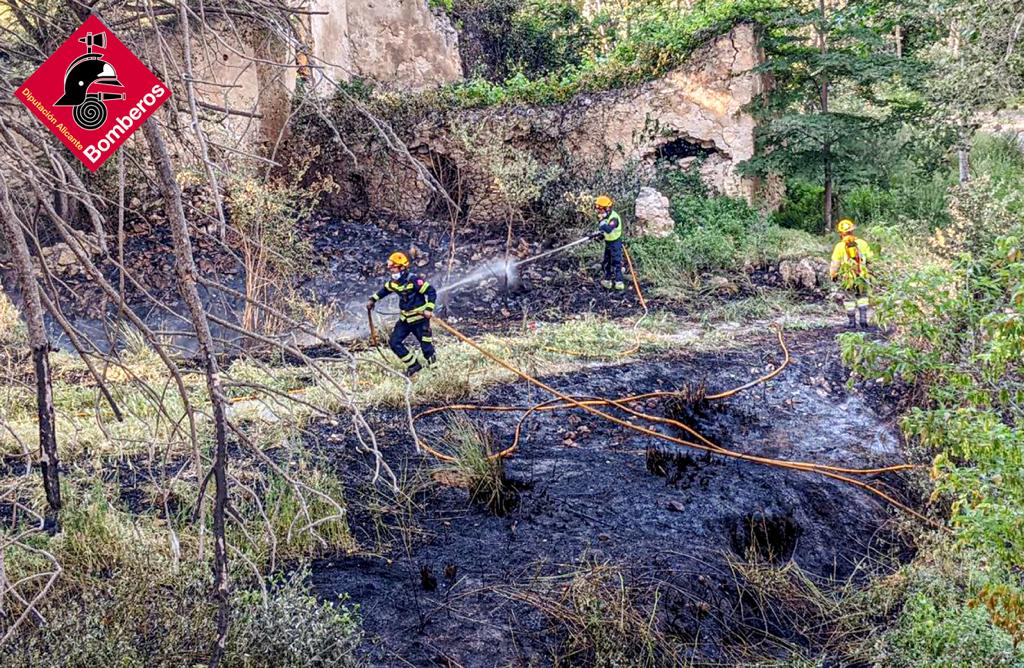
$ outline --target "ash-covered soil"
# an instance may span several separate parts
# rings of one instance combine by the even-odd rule
[[[547,666],[557,650],[561,632],[521,592],[555,595],[581,562],[617,564],[642,591],[658,593],[657,628],[687,643],[695,659],[721,659],[736,629],[766,624],[746,617],[726,558],[755,552],[779,563],[791,559],[814,575],[846,578],[871,550],[896,550],[886,526],[894,511],[863,490],[823,476],[691,452],[659,459],[649,471],[647,450],[660,442],[578,411],[532,415],[518,451],[505,466],[518,503],[501,517],[472,502],[464,489],[429,482],[438,462],[415,453],[401,413],[383,412],[373,414],[386,457],[407,480],[418,481],[415,506],[377,498],[367,484],[373,462],[356,452],[354,437],[339,426],[321,425],[314,447],[335,463],[348,482],[353,528],[367,555],[332,559],[313,564],[313,586],[325,599],[345,594],[359,604],[367,636],[365,651],[376,666]],[[698,411],[674,411],[664,400],[638,406],[643,412],[680,417],[720,444],[746,453],[854,467],[875,467],[902,462],[901,442],[889,411],[894,399],[873,388],[869,396],[845,389],[846,374],[837,357],[833,330],[816,330],[788,336],[794,361],[783,374],[766,384]],[[731,351],[641,359],[613,366],[597,366],[545,380],[568,394],[614,397],[705,383],[710,393],[740,385],[782,360],[773,336],[768,333]],[[496,388],[478,404],[530,405],[551,398],[522,382]],[[508,443],[518,415],[477,413],[498,444]],[[899,497],[906,485],[895,475],[873,481]],[[766,630],[799,643],[797,630],[769,625]],[[436,432],[444,421],[439,416],[419,423],[424,433]]]

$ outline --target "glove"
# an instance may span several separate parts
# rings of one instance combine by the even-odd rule
[[[426,319],[429,320],[433,317],[433,311],[424,311],[423,314]]]
[[[366,306],[367,310],[373,311],[374,307],[375,307],[376,301],[372,299],[371,299],[367,301]]]
[[[604,234],[600,231],[597,231],[589,235],[589,239],[593,240],[597,240],[601,238]]]

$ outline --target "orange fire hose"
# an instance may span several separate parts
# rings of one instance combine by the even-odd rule
[[[517,449],[525,419],[534,412],[577,408],[627,429],[658,439],[686,447],[746,461],[787,469],[816,473],[860,487],[913,516],[936,527],[937,523],[877,488],[849,477],[907,470],[917,468],[911,464],[865,469],[837,467],[809,462],[781,460],[734,451],[715,444],[698,433],[693,428],[678,421],[633,410],[626,405],[644,398],[674,395],[673,393],[659,392],[619,399],[585,398],[572,397],[520,370],[501,358],[487,350],[436,315],[431,321],[495,363],[533,385],[553,395],[555,399],[532,407],[488,406],[459,405],[434,408],[419,414],[413,419],[419,419],[428,415],[449,410],[479,410],[497,412],[524,412],[517,425],[512,445],[491,457],[507,457]],[[668,435],[644,426],[635,424],[599,409],[595,406],[611,406],[637,418],[677,427],[694,436],[701,442],[695,442]],[[709,398],[724,398],[774,377],[783,369],[783,365],[769,374],[738,388],[720,393]],[[454,458],[439,451],[418,438],[420,447],[439,460],[451,462]],[[788,363],[789,355],[780,331],[778,335]]]

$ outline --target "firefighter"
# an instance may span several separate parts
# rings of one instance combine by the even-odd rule
[[[411,377],[424,368],[407,347],[404,342],[411,333],[418,341],[427,365],[434,365],[436,358],[430,323],[435,306],[436,290],[426,279],[411,272],[409,257],[401,252],[393,252],[388,259],[388,269],[390,276],[381,289],[371,296],[366,307],[372,311],[378,301],[392,293],[399,295],[400,316],[389,339],[389,346],[406,368],[406,376]]]
[[[598,216],[598,231],[593,234],[592,238],[597,239],[603,237],[605,242],[604,254],[602,263],[603,275],[601,286],[606,289],[624,290],[625,286],[623,275],[623,244],[622,237],[623,225],[620,215],[612,209],[613,201],[608,195],[601,195],[595,199],[595,205]]]
[[[831,257],[830,274],[832,281],[838,283],[843,293],[843,301],[848,317],[848,328],[855,328],[858,324],[856,316],[859,312],[859,323],[862,328],[868,328],[869,283],[870,279],[868,264],[875,257],[867,242],[854,236],[856,226],[852,220],[844,219],[839,221],[837,228],[841,238],[835,246]]]

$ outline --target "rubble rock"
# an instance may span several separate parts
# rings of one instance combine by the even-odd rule
[[[739,288],[733,282],[726,278],[721,276],[713,276],[707,280],[707,286],[710,290],[719,295],[734,295],[739,292]]]
[[[819,276],[824,268],[822,261],[814,261],[808,257],[797,260],[784,260],[779,263],[778,269],[784,286],[792,288],[811,290],[816,290],[820,282]]]
[[[65,244],[57,244],[62,247],[56,252],[52,253],[50,257],[56,257],[56,263],[58,267],[65,268],[75,264],[77,262],[77,258],[73,251]]]
[[[651,236],[659,238],[666,238],[672,234],[675,224],[670,214],[670,206],[669,199],[654,188],[648,187],[642,187],[635,203],[636,233],[641,236]]]

